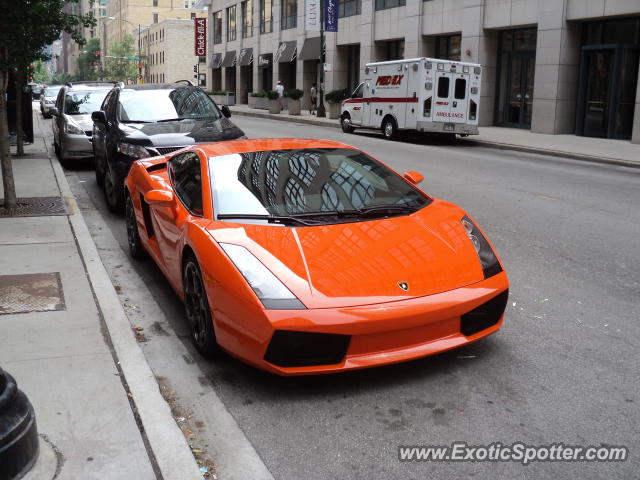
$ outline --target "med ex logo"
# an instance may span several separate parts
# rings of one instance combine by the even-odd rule
[[[383,75],[378,77],[376,82],[376,86],[400,85],[404,75]]]

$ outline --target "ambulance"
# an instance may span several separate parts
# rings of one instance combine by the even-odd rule
[[[477,64],[429,58],[415,58],[409,59],[365,64],[364,81],[358,86],[350,97],[342,102],[340,121],[344,132],[350,133],[356,128],[380,129],[386,138],[392,139],[401,131],[412,131],[464,136],[478,134],[478,118],[482,67]]]

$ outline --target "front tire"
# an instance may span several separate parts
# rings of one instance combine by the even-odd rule
[[[121,213],[124,209],[124,189],[122,185],[118,185],[118,182],[113,177],[113,173],[107,163],[104,175],[104,193],[108,208],[112,213]]]
[[[208,300],[200,268],[197,261],[193,255],[189,255],[184,263],[183,273],[184,302],[186,315],[191,327],[191,339],[197,351],[202,355],[206,357],[214,357],[218,351]]]
[[[140,239],[137,221],[133,204],[131,197],[127,195],[125,208],[126,224],[127,236],[129,251],[132,257],[137,260],[141,260],[146,257],[146,253]]]
[[[395,120],[391,117],[386,117],[383,121],[381,128],[384,137],[389,140],[393,139],[397,137],[397,126]]]
[[[351,133],[355,130],[351,123],[351,119],[349,114],[344,114],[341,119],[341,123],[342,131],[345,133]]]

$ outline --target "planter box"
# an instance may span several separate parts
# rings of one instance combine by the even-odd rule
[[[268,99],[265,97],[253,97],[249,94],[248,100],[248,104],[250,108],[261,109],[268,109]]]
[[[330,119],[336,119],[340,118],[341,110],[341,103],[328,103],[328,108],[327,112],[329,120]]]
[[[290,115],[300,115],[301,111],[301,103],[300,99],[296,100],[290,99],[288,101],[288,111]]]
[[[214,102],[219,105],[224,105],[231,106],[235,105],[235,93],[231,92],[224,95],[213,95],[209,96],[214,100]]]
[[[279,114],[281,110],[281,104],[278,98],[273,100],[268,99],[269,111],[270,114]]]

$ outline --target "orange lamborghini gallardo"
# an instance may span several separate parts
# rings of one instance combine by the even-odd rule
[[[360,150],[334,141],[291,139],[257,139],[196,145],[167,156],[135,161],[126,180],[126,221],[130,252],[135,258],[150,254],[184,303],[195,346],[205,356],[219,348],[256,367],[281,375],[319,374],[408,361],[464,345],[496,332],[501,327],[508,294],[508,279],[496,254],[478,225],[458,206],[430,197],[416,186],[424,178],[414,171],[401,175]]]

